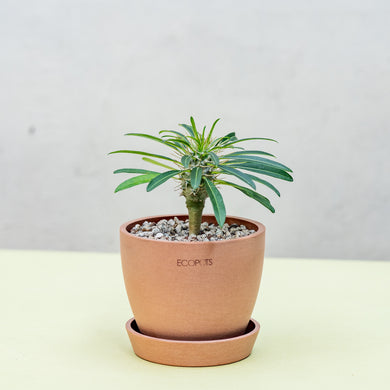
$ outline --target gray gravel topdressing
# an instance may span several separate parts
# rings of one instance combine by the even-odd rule
[[[233,224],[230,225],[225,223],[221,229],[218,225],[203,222],[201,225],[201,230],[199,235],[189,235],[189,220],[182,221],[176,217],[168,220],[164,219],[154,222],[145,221],[141,224],[137,224],[131,229],[131,233],[137,236],[156,240],[177,241],[213,241],[228,240],[247,236],[256,232],[243,225]]]

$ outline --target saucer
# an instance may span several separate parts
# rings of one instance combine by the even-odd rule
[[[148,336],[140,332],[134,318],[132,318],[126,324],[126,329],[130,339],[135,354],[141,358],[156,363],[176,366],[191,367],[214,366],[236,362],[249,356],[252,350],[260,329],[259,323],[255,320],[251,319],[244,334],[239,336],[228,338],[212,340],[196,341],[176,340],[166,339]]]

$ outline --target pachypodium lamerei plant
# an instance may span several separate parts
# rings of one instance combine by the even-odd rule
[[[124,135],[146,138],[160,143],[170,148],[174,152],[172,157],[135,150],[118,150],[108,154],[127,153],[144,156],[143,160],[166,169],[164,172],[132,168],[115,169],[114,174],[121,173],[140,174],[121,183],[114,191],[117,192],[140,184],[147,183],[147,192],[151,191],[170,179],[179,180],[181,193],[185,197],[189,218],[189,234],[199,234],[203,211],[206,199],[210,198],[216,219],[220,227],[225,223],[226,211],[223,198],[217,186],[231,186],[260,203],[273,213],[276,211],[266,197],[256,192],[256,182],[264,185],[280,196],[279,191],[270,183],[257,175],[268,176],[287,181],[293,181],[290,168],[269,158],[276,158],[272,154],[258,150],[246,150],[235,145],[245,141],[258,140],[278,142],[272,139],[255,137],[238,139],[233,131],[221,137],[213,137],[214,129],[219,119],[214,122],[208,133],[205,126],[202,131],[198,131],[192,116],[189,124],[179,124],[187,133],[170,130],[161,130],[158,137],[142,133],[129,133]],[[248,186],[244,186],[225,180],[223,176],[232,176]],[[246,172],[256,173],[255,175]]]

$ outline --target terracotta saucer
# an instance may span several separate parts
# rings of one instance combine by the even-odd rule
[[[235,362],[243,359],[250,355],[260,329],[259,323],[255,320],[251,319],[244,335],[235,337],[215,340],[199,341],[192,341],[174,340],[151,337],[140,333],[134,317],[126,323],[126,328],[133,348],[136,355],[146,360],[156,363],[168,365],[193,367],[222,365]]]

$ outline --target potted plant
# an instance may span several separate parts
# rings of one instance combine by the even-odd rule
[[[241,147],[241,142],[256,140],[276,142],[272,139],[255,137],[238,139],[234,131],[218,138],[213,135],[218,118],[207,132],[205,127],[199,132],[192,116],[189,124],[180,124],[184,131],[162,130],[158,136],[141,133],[129,133],[125,136],[142,137],[160,143],[172,151],[170,156],[135,150],[117,150],[109,154],[126,153],[142,156],[144,161],[152,164],[163,170],[128,168],[117,169],[114,173],[136,174],[117,186],[115,193],[141,184],[147,184],[146,191],[150,192],[170,179],[176,180],[181,194],[185,199],[188,215],[164,215],[139,219],[122,224],[120,234],[122,266],[127,294],[135,318],[128,322],[127,329],[136,354],[146,359],[161,363],[180,365],[207,365],[220,364],[238,360],[250,354],[259,325],[251,317],[257,296],[261,277],[264,253],[265,228],[261,223],[243,218],[226,216],[226,208],[219,188],[228,185],[261,204],[274,214],[275,210],[267,198],[256,191],[256,183],[266,186],[279,196],[279,191],[264,176],[293,182],[290,168],[276,161],[272,154],[259,150],[247,150]],[[215,215],[203,215],[204,205],[209,198]]]

